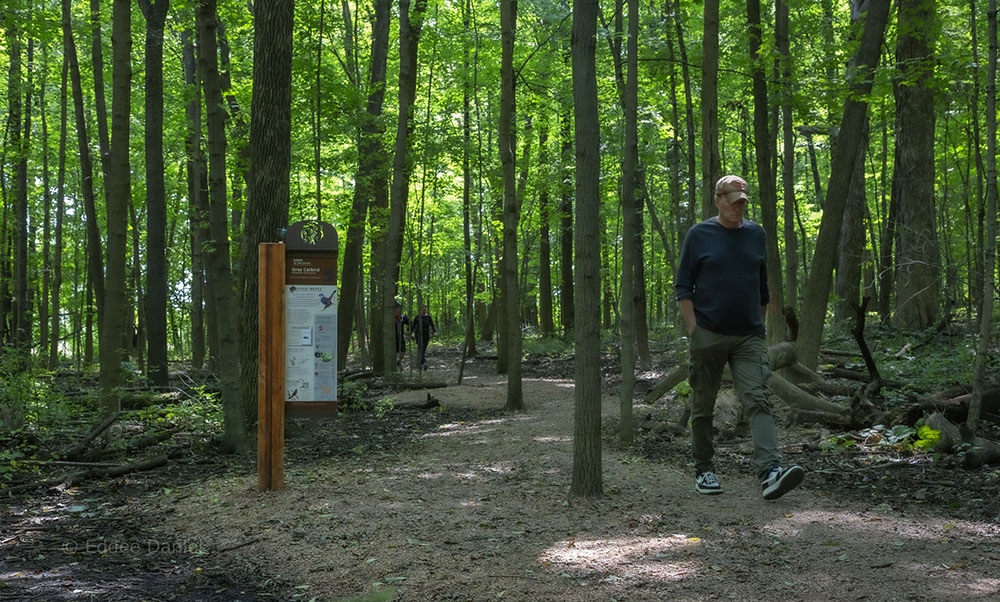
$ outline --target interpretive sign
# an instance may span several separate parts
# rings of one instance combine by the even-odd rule
[[[311,416],[335,415],[337,408],[337,235],[332,225],[316,221],[303,221],[291,225],[286,232],[284,243],[263,243],[259,246],[258,339],[258,489],[283,489],[284,420],[286,416],[306,415]]]

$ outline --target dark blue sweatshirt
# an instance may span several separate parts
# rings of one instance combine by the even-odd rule
[[[692,299],[698,326],[719,334],[737,336],[761,335],[765,330],[760,308],[769,302],[766,268],[766,247],[765,232],[761,226],[745,219],[739,228],[729,229],[720,224],[715,216],[692,227],[686,235],[675,280],[675,299]]]

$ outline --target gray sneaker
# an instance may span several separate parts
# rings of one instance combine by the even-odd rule
[[[767,500],[774,500],[779,498],[799,485],[802,481],[804,477],[804,470],[798,466],[793,466],[786,469],[779,466],[774,466],[767,472],[765,477],[762,482],[763,497]]]
[[[706,471],[696,475],[696,491],[702,494],[712,495],[719,494],[723,492],[721,485],[714,473],[710,471]]]

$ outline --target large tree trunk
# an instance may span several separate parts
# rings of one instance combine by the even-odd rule
[[[599,497],[603,495],[601,420],[600,323],[600,248],[595,242],[599,240],[600,208],[600,141],[596,65],[596,27],[598,4],[596,0],[573,0],[572,59],[576,152],[576,225],[575,240],[577,251],[574,271],[578,281],[575,304],[581,319],[575,328],[575,392],[573,462],[571,494],[580,497]]]
[[[253,76],[254,90],[251,106],[249,152],[251,164],[248,200],[246,205],[241,257],[242,309],[241,354],[241,390],[245,414],[256,417],[258,400],[259,304],[259,260],[258,249],[261,243],[273,241],[277,230],[288,224],[291,153],[291,95],[293,0],[275,0],[258,4],[255,15]]]
[[[168,385],[167,322],[166,224],[167,218],[165,192],[163,150],[163,31],[170,0],[139,0],[139,5],[147,21],[145,49],[146,71],[145,92],[145,129],[147,222],[146,245],[146,323],[149,377],[154,385],[164,387]]]
[[[940,264],[935,220],[934,117],[934,70],[937,62],[933,52],[938,29],[934,0],[899,0],[897,57],[900,73],[894,85],[896,104],[896,142],[894,182],[893,190],[898,199],[899,215],[897,240],[895,324],[903,328],[920,330],[936,324],[940,311]]]
[[[855,78],[851,83],[851,93],[845,104],[838,142],[833,152],[831,172],[821,224],[813,257],[812,268],[807,284],[797,348],[800,361],[812,370],[817,365],[833,271],[845,204],[857,155],[861,150],[863,128],[868,106],[863,100],[871,90],[873,81],[870,75],[878,64],[891,0],[869,0],[862,38],[856,56],[851,63]]]
[[[23,369],[28,365],[27,357],[30,352],[31,325],[28,310],[28,246],[27,151],[30,132],[30,88],[22,82],[22,49],[18,24],[11,14],[4,18],[9,46],[8,50],[9,62],[8,93],[9,109],[7,127],[10,133],[10,143],[14,150],[16,166],[13,180],[15,188],[14,198],[13,275],[14,284],[13,339],[20,356],[17,361]]]
[[[520,209],[515,177],[515,154],[516,142],[515,127],[516,111],[515,78],[513,62],[517,4],[515,0],[501,0],[501,93],[498,132],[499,154],[503,177],[503,228],[502,297],[504,305],[505,333],[503,337],[508,377],[505,410],[517,411],[525,408],[522,392],[521,373],[522,339],[520,327],[520,309],[518,285],[517,234]]]
[[[345,243],[338,317],[338,369],[345,367],[352,334],[352,325],[362,283],[362,253],[365,236],[365,221],[368,215],[370,200],[376,196],[377,182],[385,180],[385,155],[381,141],[382,127],[379,121],[383,111],[390,24],[390,0],[376,0],[371,53],[371,65],[368,86],[369,94],[365,111],[360,114],[360,134],[357,178]]]
[[[231,271],[227,200],[225,115],[219,80],[216,35],[216,0],[201,0],[196,5],[196,19],[198,34],[198,65],[204,89],[207,131],[210,211],[210,230],[214,243],[208,251],[209,281],[214,299],[214,308],[218,333],[218,372],[221,386],[224,419],[223,450],[229,452],[241,451],[248,446],[249,440],[242,396],[239,345],[239,319]]]
[[[416,0],[412,14],[410,10],[410,0],[401,0],[399,8],[400,18],[400,62],[398,104],[398,116],[393,164],[393,175],[390,189],[388,229],[384,243],[384,273],[381,319],[383,370],[387,373],[395,370],[395,329],[393,315],[401,258],[403,227],[406,211],[410,171],[407,159],[412,123],[418,64],[418,44],[428,0]]]

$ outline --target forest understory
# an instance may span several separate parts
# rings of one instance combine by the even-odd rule
[[[648,405],[640,400],[671,367],[673,354],[660,354],[652,371],[642,373],[636,387],[636,442],[626,447],[617,441],[618,358],[605,356],[605,499],[593,501],[568,500],[573,368],[571,358],[529,355],[524,364],[526,413],[522,416],[502,413],[503,385],[488,354],[466,365],[464,386],[456,386],[459,352],[447,346],[433,346],[431,371],[405,374],[391,385],[372,377],[335,421],[289,420],[286,430],[286,490],[279,492],[256,492],[256,457],[219,455],[211,437],[181,430],[127,461],[167,455],[165,467],[11,492],[11,482],[39,482],[74,471],[65,465],[25,462],[18,473],[7,472],[0,532],[0,600],[325,600],[561,600],[750,599],[765,586],[771,600],[866,600],[930,600],[987,599],[1000,592],[1000,465],[965,468],[962,455],[927,452],[890,438],[889,426],[838,433],[817,425],[790,424],[780,405],[782,455],[807,469],[804,485],[775,504],[759,504],[750,468],[750,441],[738,429],[717,441],[716,464],[727,493],[709,501],[693,492],[687,435],[652,428],[658,420],[677,421],[684,408],[675,391]],[[807,527],[775,526],[807,516],[813,524],[846,520],[863,532],[872,528],[871,542],[832,530],[806,538]],[[1000,442],[998,424],[986,419],[979,435]],[[454,486],[424,484],[431,474],[454,477]],[[637,555],[621,551],[638,541],[654,546]],[[119,435],[136,424],[124,419],[111,429]],[[591,541],[624,542],[596,552]],[[850,575],[856,585],[836,585],[835,575]],[[549,439],[558,443],[559,453],[536,447]],[[484,459],[484,441],[498,458]],[[671,548],[679,541],[704,549]],[[677,562],[664,577],[666,560]]]

